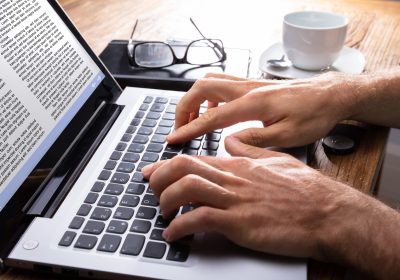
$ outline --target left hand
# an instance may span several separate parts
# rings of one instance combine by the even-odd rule
[[[178,156],[170,160],[158,162],[143,168],[142,173],[147,178],[155,194],[160,197],[160,206],[165,218],[173,218],[180,206],[191,203],[200,207],[173,219],[163,235],[167,241],[173,241],[192,233],[214,231],[222,234],[239,245],[255,250],[283,255],[324,259],[322,251],[324,238],[329,239],[330,222],[334,221],[336,227],[340,227],[340,221],[352,223],[352,218],[346,219],[347,211],[341,204],[344,199],[350,199],[352,204],[359,197],[365,197],[361,193],[347,186],[326,177],[291,156],[243,144],[233,137],[227,137],[225,143],[226,150],[233,155],[246,157],[223,158]],[[343,215],[338,217],[330,214]]]

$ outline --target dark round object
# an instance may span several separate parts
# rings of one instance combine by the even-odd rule
[[[355,141],[352,139],[346,136],[342,135],[331,135],[326,137],[322,140],[322,144],[325,149],[332,153],[341,154],[345,154],[350,153],[354,150],[355,146]]]

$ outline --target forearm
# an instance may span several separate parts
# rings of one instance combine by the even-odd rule
[[[400,66],[391,70],[374,74],[364,74],[354,78],[354,85],[349,85],[352,92],[344,93],[342,94],[348,94],[353,100],[349,102],[350,106],[347,118],[367,123],[391,127],[395,127],[400,128]]]
[[[382,203],[374,199],[363,194],[356,193],[349,196],[347,195],[340,199],[337,205],[335,212],[329,220],[331,228],[326,228],[324,248],[325,256],[327,260],[341,263],[345,265],[349,265],[360,270],[368,275],[381,279],[397,279],[400,274],[400,214]]]

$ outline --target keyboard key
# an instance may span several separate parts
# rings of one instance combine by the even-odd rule
[[[217,133],[221,134],[223,130],[224,129],[217,129],[211,132],[213,133]]]
[[[159,144],[156,144],[152,143],[150,144],[149,144],[146,150],[146,151],[151,152],[159,153],[160,152],[163,150],[163,145]]]
[[[170,246],[166,259],[172,261],[181,262],[185,262],[187,259],[189,255],[189,246],[186,246],[182,244],[176,243],[172,243],[174,244],[170,244]]]
[[[104,182],[100,182],[99,181],[95,182],[95,183],[91,189],[92,192],[101,192],[103,189],[105,185],[105,183]]]
[[[112,233],[122,234],[127,230],[128,224],[128,223],[124,221],[112,220],[108,226],[106,231]]]
[[[125,154],[124,155],[122,159],[122,161],[134,163],[138,161],[140,157],[140,155],[135,153],[129,153],[129,152]]]
[[[140,172],[141,172],[142,168],[146,166],[147,165],[151,164],[151,162],[146,162],[142,161],[144,162],[140,162],[137,167],[137,171]]]
[[[126,142],[130,142],[132,138],[132,134],[125,133],[121,139],[121,141]]]
[[[115,212],[113,217],[118,219],[129,220],[133,217],[134,211],[132,208],[120,207],[118,207]]]
[[[174,105],[168,105],[166,109],[166,113],[175,113],[176,109],[176,106]]]
[[[132,142],[135,143],[141,144],[145,144],[149,141],[149,137],[142,135],[137,135],[133,138]]]
[[[131,126],[138,126],[140,122],[140,121],[141,120],[136,118],[131,121]]]
[[[202,141],[204,137],[204,135],[202,135],[193,139],[194,140]]]
[[[154,98],[150,96],[146,96],[143,102],[148,104],[152,102]]]
[[[166,243],[154,242],[151,241],[147,243],[145,250],[143,254],[144,257],[160,259],[164,256],[166,249]]]
[[[171,129],[172,128],[166,127],[158,127],[155,132],[156,134],[167,135],[170,133]]]
[[[152,105],[150,109],[151,112],[163,112],[165,108],[165,105],[161,104],[158,104],[156,103]]]
[[[217,152],[216,151],[208,150],[202,150],[200,154],[202,156],[216,156],[217,154]]]
[[[67,247],[71,245],[76,236],[76,233],[71,231],[66,231],[59,242],[58,245],[62,246]]]
[[[159,159],[159,155],[155,153],[149,153],[147,152],[143,154],[142,161],[151,162],[155,162]]]
[[[206,133],[206,138],[204,139],[211,141],[220,141],[221,137],[221,134],[215,133],[208,133],[207,135]]]
[[[139,153],[140,153],[144,150],[145,146],[141,144],[133,143],[135,144],[131,144],[128,148],[128,152]]]
[[[155,102],[156,103],[166,104],[168,101],[168,99],[164,97],[156,97]]]
[[[86,249],[93,249],[96,244],[98,239],[94,236],[86,235],[83,235],[83,234],[79,236],[74,246],[75,248]]]
[[[69,228],[74,229],[79,229],[82,225],[85,219],[82,217],[74,217],[69,226]]]
[[[138,172],[135,172],[133,176],[132,177],[131,182],[141,183],[145,183],[146,181],[143,177],[142,173]]]
[[[140,111],[138,111],[135,116],[135,118],[136,118],[140,119],[144,117],[145,113],[146,112]]]
[[[147,120],[148,119],[158,120],[161,116],[161,114],[157,112],[149,112],[146,116]]]
[[[128,182],[130,178],[131,177],[127,174],[123,173],[114,173],[113,177],[111,178],[111,182],[115,183],[124,184]]]
[[[121,158],[122,154],[121,152],[115,151],[111,154],[110,159],[113,160],[119,160]]]
[[[162,236],[163,230],[159,229],[153,229],[150,235],[150,239],[163,241],[164,240]]]
[[[145,241],[145,237],[141,235],[133,234],[128,234],[123,244],[120,253],[122,254],[138,256],[141,251],[143,247]]]
[[[183,206],[182,205],[181,214],[184,214],[195,209],[195,206],[191,204],[187,204]]]
[[[164,120],[170,120],[174,121],[175,119],[175,114],[168,113],[164,113],[163,117],[161,118]]]
[[[115,252],[118,248],[120,244],[122,239],[120,236],[105,234],[102,238],[97,248],[98,251],[109,252]]]
[[[161,160],[165,160],[170,159],[178,155],[177,153],[165,152],[164,152],[161,157]]]
[[[183,147],[182,145],[169,145],[169,144],[165,147],[165,151],[167,152],[178,153],[181,151],[182,151]]]
[[[131,125],[131,127],[130,125],[126,131],[127,134],[132,134],[136,131],[136,127]]]
[[[183,154],[195,156],[198,154],[198,151],[194,149],[189,149],[185,148],[182,152]]]
[[[142,201],[142,205],[149,206],[158,206],[159,204],[159,202],[158,198],[154,195],[147,194],[143,197]]]
[[[119,184],[111,183],[110,183],[105,190],[106,195],[107,194],[114,195],[118,195],[122,193],[124,189],[124,186]]]
[[[108,208],[106,208],[96,207],[92,213],[92,214],[90,218],[96,220],[104,221],[108,220],[111,215],[112,211]]]
[[[153,194],[153,191],[149,185],[146,192],[147,193]]]
[[[137,134],[144,135],[151,135],[153,133],[153,129],[148,127],[140,127],[137,133]]]
[[[139,204],[140,198],[138,196],[130,195],[124,195],[121,200],[120,203],[121,206],[135,207]]]
[[[124,151],[126,149],[127,145],[127,144],[123,142],[119,142],[115,149],[117,151]]]
[[[161,120],[159,124],[159,126],[166,127],[172,127],[174,123],[174,121],[170,120]]]
[[[211,150],[216,151],[218,149],[219,145],[219,144],[220,143],[211,141],[207,141],[203,143],[203,149],[207,150]]]
[[[130,194],[134,194],[141,195],[144,191],[145,187],[146,186],[142,184],[130,183],[127,188],[126,191],[126,193]]]
[[[87,196],[84,201],[84,203],[90,204],[94,204],[96,201],[99,195],[96,193],[90,192]]]
[[[106,164],[104,168],[104,169],[109,170],[113,170],[115,167],[117,163],[116,161],[109,160]]]
[[[79,209],[77,213],[77,215],[82,216],[87,216],[89,213],[92,207],[91,205],[86,204],[82,204]]]
[[[118,166],[117,170],[118,172],[131,173],[135,170],[135,165],[132,163],[125,162],[121,162]]]
[[[118,197],[109,195],[102,195],[98,203],[99,206],[108,207],[113,207],[117,204],[118,200]]]
[[[139,220],[135,219],[132,224],[130,230],[131,232],[146,233],[150,230],[151,226],[151,222],[143,220]]]
[[[141,105],[139,109],[139,110],[144,111],[148,110],[149,106],[149,105],[144,103],[144,104]]]
[[[160,228],[165,228],[169,225],[169,221],[165,220],[162,215],[159,215],[157,218],[155,223],[154,226]]]
[[[142,122],[142,126],[147,127],[155,127],[157,125],[157,121],[152,119],[144,119],[143,124]]]
[[[148,219],[153,219],[157,212],[155,208],[143,207],[142,205],[138,210],[136,216],[137,218]]]
[[[192,149],[196,149],[196,150],[200,148],[201,142],[202,141],[193,140],[188,142],[184,145],[188,148]]]
[[[171,99],[171,101],[169,103],[173,105],[177,105],[179,103],[179,99]]]
[[[105,226],[104,222],[96,221],[89,220],[86,224],[83,230],[84,233],[94,234],[98,235],[99,234],[104,230]]]
[[[152,143],[158,143],[162,144],[165,143],[166,139],[166,136],[164,135],[160,135],[157,134],[153,135],[153,136],[151,140]]]
[[[107,170],[102,170],[99,176],[98,177],[99,180],[108,180],[112,173],[111,171]]]

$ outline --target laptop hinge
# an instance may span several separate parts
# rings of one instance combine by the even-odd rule
[[[84,127],[62,156],[50,173],[32,197],[25,206],[23,210],[25,214],[31,216],[52,217],[56,211],[94,153],[121,112],[124,106],[113,104],[109,104],[103,101],[92,117]]]

